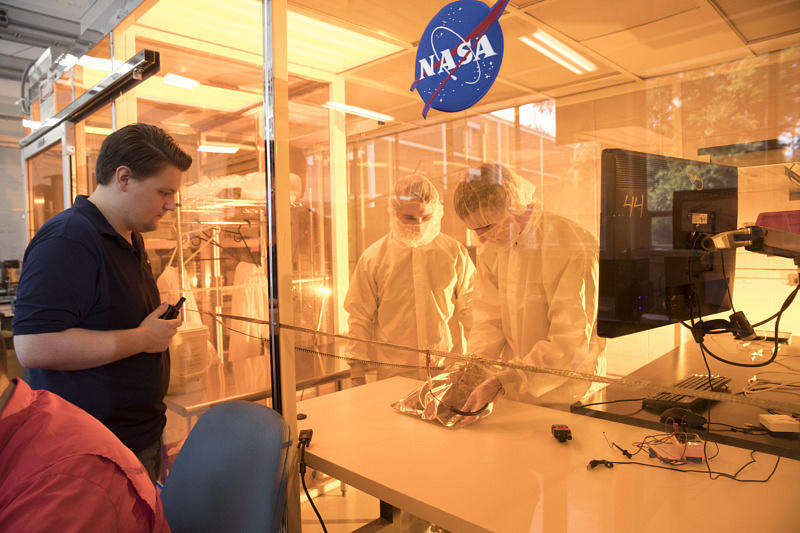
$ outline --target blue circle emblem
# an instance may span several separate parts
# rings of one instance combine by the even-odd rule
[[[446,112],[462,111],[477,103],[489,90],[497,77],[502,62],[504,45],[502,31],[498,21],[499,13],[494,14],[489,6],[477,0],[458,0],[443,7],[429,23],[422,34],[417,50],[413,90],[416,89],[426,105],[423,112],[425,117],[429,107]]]

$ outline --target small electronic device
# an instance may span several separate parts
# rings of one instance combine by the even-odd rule
[[[660,412],[673,407],[677,407],[696,411],[702,409],[708,402],[708,400],[694,396],[665,392],[661,392],[650,396],[642,400],[642,408],[650,410]],[[715,375],[711,376],[711,384],[709,384],[709,379],[707,374],[694,374],[685,378],[674,385],[676,387],[701,391],[723,392],[728,390],[727,384],[731,381],[730,377]]]
[[[559,424],[553,424],[551,427],[551,431],[554,437],[560,442],[564,442],[568,440],[572,440],[571,430],[567,425]]]
[[[800,432],[800,419],[794,418],[788,415],[772,414],[760,414],[759,416],[761,425],[763,426],[771,432],[791,432],[795,433]]]
[[[182,297],[173,305],[169,305],[168,308],[159,318],[166,320],[172,320],[178,317],[181,308],[186,298]]]
[[[697,428],[704,428],[707,423],[707,419],[701,415],[690,410],[678,407],[672,407],[661,413],[660,422],[665,423],[671,419],[674,422],[680,424],[685,424],[690,427]]]
[[[649,453],[652,458],[658,458],[666,462],[694,462],[699,463],[703,462],[705,455],[705,443],[697,434],[691,433],[677,432],[672,434],[667,442],[651,445]]]

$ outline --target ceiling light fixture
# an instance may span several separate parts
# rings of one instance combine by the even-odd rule
[[[538,30],[531,35],[537,42],[526,36],[519,37],[520,41],[546,56],[572,72],[579,75],[597,70],[597,66],[585,57],[578,53],[562,42],[542,30]]]
[[[597,70],[597,66],[580,54],[575,51],[564,43],[540,29],[533,33],[534,38],[549,46],[568,60],[573,62],[577,66],[587,72],[591,72]]]
[[[381,113],[366,109],[336,102],[329,101],[321,106],[329,109],[336,110],[374,120],[381,122],[389,122],[394,120],[394,117]]]
[[[98,58],[92,56],[84,55],[79,59],[78,64],[86,68],[111,72],[112,70],[113,64],[111,59]]]
[[[529,38],[525,36],[518,38],[525,44],[551,59],[572,72],[579,75],[583,73],[582,71],[553,52],[533,41]]]
[[[216,153],[227,154],[233,154],[239,151],[239,147],[233,146],[227,146],[205,145],[200,145],[197,150],[200,152]]]
[[[170,73],[167,73],[164,77],[164,83],[174,86],[186,89],[191,90],[195,88],[199,85],[199,82],[193,79],[185,77]]]

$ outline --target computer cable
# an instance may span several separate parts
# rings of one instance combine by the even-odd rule
[[[310,443],[313,433],[311,429],[300,430],[298,441],[298,447],[300,450],[300,455],[299,462],[301,483],[307,498],[319,521],[324,533],[328,533],[324,522],[310,495],[305,482],[306,465],[305,460],[305,449]]]
[[[755,426],[737,426],[720,422],[706,422],[705,426],[708,431],[712,431],[709,425],[723,426],[723,428],[712,430],[718,432],[723,431],[732,432],[736,433],[736,432],[754,435],[762,435],[767,434],[770,432],[764,428]]]
[[[703,456],[706,469],[708,473],[709,479],[714,480],[710,466],[710,460],[707,453],[708,439],[708,434],[710,431],[710,425],[712,424],[711,417],[711,403],[709,402],[706,408],[706,423],[707,431],[702,435],[703,441]],[[704,364],[707,370],[708,381],[710,390],[713,390],[713,386],[711,378],[711,372],[710,367],[706,353],[706,349],[703,343],[700,343],[701,354],[702,354]]]
[[[743,389],[743,394],[748,395],[769,392],[778,392],[798,395],[800,392],[800,372],[790,370],[788,371],[766,371],[755,374],[748,382]],[[782,381],[775,379],[768,379],[761,376],[766,375],[791,376],[790,380]]]
[[[765,320],[751,326],[756,327],[761,325],[775,318],[774,339],[774,346],[772,355],[768,360],[758,363],[741,363],[728,360],[716,355],[707,347],[703,341],[704,334],[711,334],[724,333],[723,320],[715,320],[704,322],[700,317],[696,322],[694,316],[691,317],[691,327],[684,322],[680,322],[692,332],[693,336],[701,349],[711,357],[721,362],[734,366],[748,368],[753,368],[766,366],[774,362],[777,357],[779,350],[779,326],[781,318],[783,314],[793,302],[800,288],[799,283],[789,294],[785,300],[777,313]],[[726,331],[736,332],[730,328]],[[690,295],[690,299],[693,300],[693,295]]]
[[[603,465],[611,469],[615,465],[634,465],[673,471],[684,473],[697,473],[706,474],[707,470],[686,469],[678,468],[674,466],[667,466],[645,463],[634,461],[610,461],[602,459],[593,459],[587,465],[587,469],[591,470],[599,465]],[[769,481],[775,473],[782,457],[778,457],[770,473],[764,479],[741,479],[737,477],[745,468],[756,462],[755,455],[756,451],[750,451],[751,460],[741,467],[733,474],[722,472],[711,471],[715,476],[710,479],[715,480],[721,477],[734,481],[744,483],[765,483]]]
[[[624,402],[641,402],[646,398],[640,397],[641,398],[620,399],[601,402],[595,402],[584,404],[575,405],[576,408],[581,408],[599,405],[612,404]],[[621,416],[628,416],[626,417],[634,416],[643,410],[643,407],[638,407],[640,408],[632,413],[628,414],[620,415]]]

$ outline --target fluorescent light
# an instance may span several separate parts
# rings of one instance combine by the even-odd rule
[[[58,64],[65,67],[67,69],[69,69],[79,62],[79,59],[75,56],[71,54],[67,53],[65,56],[58,60]]]
[[[22,119],[22,126],[33,130],[37,129],[41,126],[41,122],[27,119]]]
[[[542,30],[537,30],[533,35],[534,38],[549,46],[553,49],[561,54],[568,60],[572,62],[587,72],[595,71],[598,68],[593,63],[572,49],[568,46]]]
[[[345,112],[366,118],[384,122],[394,121],[394,117],[381,113],[358,107],[330,101],[321,106],[326,108]]]
[[[200,145],[197,150],[200,152],[216,153],[231,154],[237,153],[240,147],[230,146],[204,145]]]
[[[523,36],[519,38],[522,42],[556,62],[563,66],[565,68],[578,75],[583,74],[583,72],[553,52],[533,41],[529,37]]]
[[[164,77],[164,83],[178,87],[190,90],[196,88],[199,84],[199,82],[193,79],[177,75],[171,73],[167,73]]]
[[[78,62],[78,64],[86,68],[111,72],[113,65],[111,59],[98,58],[93,56],[83,55]]]
[[[109,135],[114,132],[112,129],[108,128],[97,127],[89,126],[85,126],[84,132],[88,134],[105,135]]]

